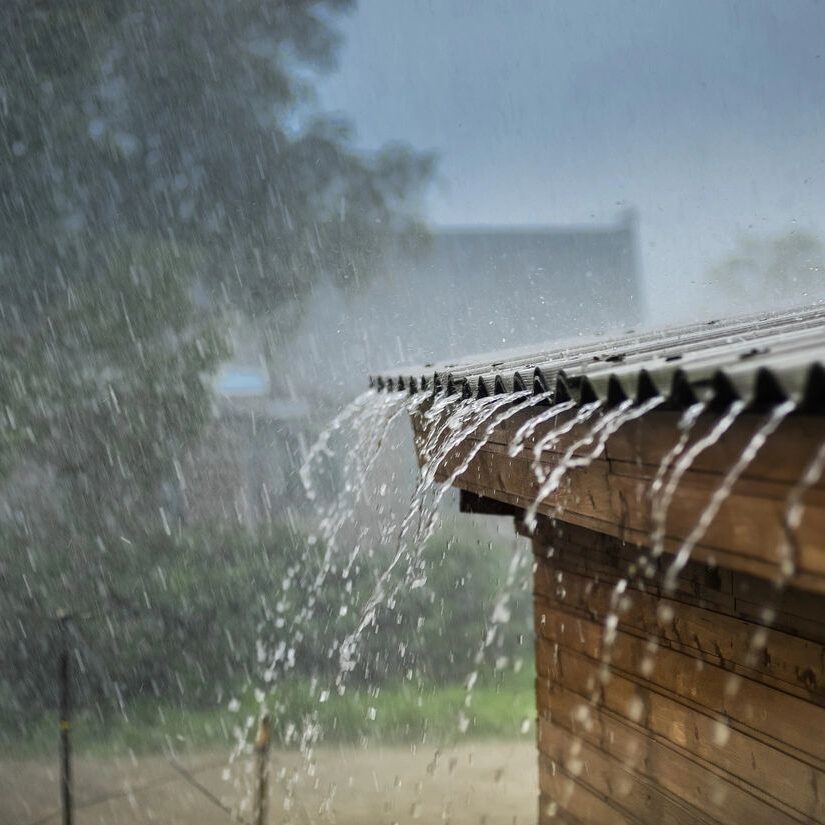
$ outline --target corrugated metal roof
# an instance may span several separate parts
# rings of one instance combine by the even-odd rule
[[[536,393],[554,391],[553,402],[572,399],[582,403],[601,399],[611,405],[629,399],[641,402],[660,394],[670,406],[682,408],[698,401],[726,404],[740,399],[754,406],[769,406],[790,399],[809,412],[825,414],[825,303],[799,309],[662,329],[568,347],[550,345],[536,352],[487,356],[462,362],[374,375],[369,383],[380,390],[389,389],[446,391],[473,398],[531,388]]]

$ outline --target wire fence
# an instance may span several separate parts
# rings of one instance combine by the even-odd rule
[[[174,772],[124,789],[105,793],[77,801],[73,805],[73,812],[86,810],[103,804],[136,797],[161,787],[181,782],[185,782],[198,792],[213,805],[225,813],[229,821],[243,825],[252,825],[252,823],[237,814],[195,778],[207,772],[226,766],[226,759],[217,760],[192,770],[187,769],[176,760],[167,756],[167,761]],[[65,819],[66,813],[61,806],[44,815],[27,823],[27,825],[43,825]]]
[[[228,822],[244,825],[257,825],[265,820],[261,814],[266,808],[269,749],[268,735],[265,749],[256,748],[260,781],[255,804],[256,822],[246,819],[219,798],[197,777],[228,764],[228,755],[195,768],[187,768],[174,755],[166,754],[165,759],[172,772],[135,785],[124,781],[124,788],[76,799],[73,786],[72,721],[72,686],[83,676],[71,664],[82,656],[84,673],[87,667],[110,688],[111,695],[118,695],[118,690],[105,664],[83,637],[80,624],[107,620],[112,606],[107,604],[106,610],[71,612],[59,610],[52,614],[39,610],[24,609],[13,612],[17,620],[44,626],[47,632],[55,635],[59,641],[55,678],[58,684],[57,738],[59,742],[60,806],[30,821],[25,825],[45,825],[51,822],[61,822],[65,825],[74,825],[75,813],[120,800],[134,800],[150,791],[177,783],[185,783],[212,806],[225,814]],[[148,612],[127,603],[121,603],[114,609],[132,615]]]

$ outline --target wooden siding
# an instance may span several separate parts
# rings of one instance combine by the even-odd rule
[[[748,574],[691,562],[681,574],[676,591],[666,596],[661,588],[663,564],[641,589],[634,581],[618,596],[615,585],[632,571],[643,549],[606,534],[544,519],[533,541],[536,563],[534,576],[541,823],[699,823],[779,824],[825,822],[825,597],[788,589],[779,595]],[[620,607],[613,645],[605,646],[605,622],[612,605]],[[765,608],[772,607],[777,617],[769,628],[759,620]]]
[[[825,417],[792,416],[785,420],[745,470],[696,547],[692,557],[729,570],[748,573],[769,580],[777,578],[786,537],[784,523],[788,495],[825,439]],[[655,411],[627,423],[607,440],[603,450],[588,466],[569,471],[557,493],[542,504],[538,512],[639,545],[648,543],[651,530],[650,488],[662,460],[678,438],[679,413]],[[508,456],[508,445],[521,424],[537,412],[537,408],[513,415],[492,434],[454,485],[469,492],[522,508],[530,506],[539,488],[531,466],[533,445],[553,427],[573,418],[575,411],[561,414],[553,423],[541,426],[516,458]],[[745,414],[716,444],[700,453],[683,476],[667,514],[664,549],[673,552],[687,538],[713,494],[754,433],[766,420],[759,414]],[[793,542],[796,563],[793,584],[802,589],[825,594],[825,477],[804,495],[804,516]],[[545,474],[557,466],[564,453],[590,432],[590,422],[576,426],[539,457]],[[485,425],[451,452],[438,470],[437,479],[447,481],[471,450],[478,449]],[[700,417],[689,443],[707,433],[717,419],[711,414]],[[427,431],[434,426],[419,415],[413,417],[419,451]],[[584,445],[574,455],[592,452],[592,443]]]
[[[667,512],[661,556],[651,552],[653,484],[662,462],[679,438],[680,413],[655,411],[621,426],[593,456],[592,421],[577,425],[534,458],[533,447],[554,427],[574,419],[575,409],[540,427],[514,458],[507,449],[519,427],[537,413],[537,408],[515,413],[489,434],[486,422],[447,455],[435,476],[463,490],[462,507],[469,511],[516,515],[518,529],[532,536],[536,563],[534,585],[541,823],[693,825],[825,823],[825,478],[803,493],[804,513],[798,528],[790,531],[785,514],[806,469],[825,441],[825,417],[791,416],[784,421],[741,474],[671,587],[663,586],[676,549],[680,548],[752,438],[767,419],[758,413],[743,414],[716,444],[698,453],[680,480]],[[523,517],[538,493],[535,464],[545,477],[570,456],[589,458],[566,474],[558,490],[539,506],[536,528],[527,532]],[[412,417],[420,461],[426,461],[425,442],[441,423],[419,414]],[[691,431],[687,448],[712,430],[719,417],[706,412]],[[795,562],[789,578],[782,570],[788,552]]]

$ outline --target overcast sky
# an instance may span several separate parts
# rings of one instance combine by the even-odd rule
[[[765,234],[804,228],[825,238],[825,4],[816,0],[690,0],[686,2],[600,0],[361,0],[359,9],[343,21],[344,42],[338,71],[321,84],[320,106],[344,113],[355,122],[360,146],[371,149],[394,139],[435,150],[440,156],[440,179],[429,204],[429,216],[437,224],[556,224],[612,221],[625,204],[638,208],[649,305],[655,313],[676,301],[705,312],[713,301],[707,267],[731,249],[742,232]]]

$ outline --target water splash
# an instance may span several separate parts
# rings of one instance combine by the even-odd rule
[[[745,407],[745,402],[740,400],[732,403],[727,410],[706,435],[698,439],[683,453],[675,464],[661,494],[654,504],[652,515],[651,552],[654,558],[661,556],[664,551],[664,542],[667,513],[681,479],[696,459],[703,451],[716,444],[735,422]]]
[[[333,419],[321,433],[310,449],[299,471],[299,475],[306,494],[309,500],[315,500],[316,494],[312,478],[313,467],[323,455],[331,457],[332,453],[329,448],[329,439],[347,423],[356,416],[372,401],[378,396],[374,390],[367,390],[352,401],[337,415]]]
[[[487,444],[498,428],[509,419],[522,411],[538,404],[550,397],[550,393],[546,393],[536,396],[531,396],[527,390],[510,396],[509,404],[503,403],[508,408],[498,415],[494,416],[483,432],[456,467],[442,483],[436,491],[434,498],[428,510],[426,521],[420,521],[414,540],[416,544],[423,544],[431,537],[435,528],[438,505],[446,493],[460,477],[466,473],[474,459]],[[444,461],[450,456],[448,451],[444,456]],[[498,410],[496,405],[494,412]]]
[[[822,442],[804,470],[800,478],[791,490],[786,498],[783,521],[783,533],[779,548],[780,572],[776,582],[777,588],[781,590],[790,579],[795,575],[798,568],[798,543],[795,536],[801,524],[805,509],[804,495],[819,482],[825,472],[825,442]]]
[[[334,552],[339,531],[363,498],[366,488],[365,481],[381,453],[388,431],[396,420],[411,408],[408,397],[401,393],[379,395],[356,415],[352,417],[352,429],[356,437],[355,443],[347,448],[342,466],[342,479],[336,498],[328,508],[322,509],[319,530],[329,553]]]
[[[374,623],[380,605],[394,599],[402,586],[414,579],[422,549],[433,535],[440,501],[456,480],[463,474],[500,425],[513,416],[550,398],[550,392],[534,396],[528,391],[467,401],[454,402],[451,410],[449,399],[441,399],[423,414],[431,423],[446,412],[446,419],[437,426],[421,446],[421,453],[427,457],[401,529],[395,554],[381,575],[372,595],[362,612],[358,627],[342,644],[339,658],[341,674],[354,669],[358,641],[369,626]],[[450,456],[485,423],[488,424],[469,451],[435,492],[430,501],[425,500],[427,493],[434,487],[438,472]],[[397,566],[405,559],[407,575],[391,588],[387,586]],[[406,538],[417,516],[418,526],[410,539]],[[593,410],[587,409],[583,415],[589,415]],[[559,414],[563,409],[556,409],[553,414]],[[569,408],[572,404],[558,407]],[[573,428],[571,423],[564,428]]]
[[[507,420],[552,398],[549,392],[536,397],[527,392],[469,400],[448,396],[385,394],[383,403],[360,397],[330,425],[321,445],[314,445],[307,457],[309,488],[318,491],[313,474],[325,456],[332,456],[332,435],[349,423],[357,433],[357,445],[343,453],[344,488],[332,506],[324,510],[319,535],[323,539],[326,555],[320,561],[320,582],[333,564],[340,529],[353,514],[353,506],[365,496],[365,483],[393,423],[405,413],[421,417],[427,426],[420,428],[416,444],[423,463],[403,521],[382,525],[382,542],[388,549],[395,540],[395,548],[360,616],[357,629],[337,647],[340,667],[336,685],[343,692],[346,674],[355,667],[360,637],[376,620],[380,608],[393,605],[401,587],[418,585],[420,552],[436,528],[439,504],[447,491],[467,472],[477,455]],[[592,420],[604,407],[598,402],[580,407],[574,416],[546,434],[533,447],[533,462],[540,461],[543,452],[580,424],[589,423],[588,432],[565,451],[558,466],[541,476],[539,492],[528,513],[534,520],[541,502],[557,490],[569,469],[586,466],[602,454],[609,439],[622,425],[655,409],[664,399],[657,397],[635,407],[630,400]],[[663,524],[678,484],[699,453],[720,439],[740,413],[742,405],[733,405],[705,437],[690,446],[690,436],[705,407],[700,403],[686,411],[679,423],[680,436],[659,465],[650,490],[652,510],[660,510]],[[761,426],[710,502],[718,507],[764,443],[791,410],[782,406]],[[476,668],[465,681],[465,708],[470,706],[479,667],[492,646],[499,628],[507,621],[509,607],[507,594],[496,599],[494,610],[475,655]],[[575,402],[564,402],[533,415],[518,428],[506,450],[512,456],[519,454],[540,425],[575,407]],[[610,599],[601,653],[602,664],[609,667],[612,646],[629,583],[625,577],[616,585]],[[307,719],[304,724],[308,755],[317,739],[317,720]],[[818,468],[811,466],[805,477],[813,485],[825,469],[825,448],[823,444]],[[682,547],[687,559],[712,519],[712,515],[692,545],[693,531]],[[514,555],[506,584],[511,587],[518,561]],[[353,564],[358,552],[357,546],[347,555],[345,571]],[[472,442],[456,462],[456,456],[469,438]],[[787,523],[792,526],[796,517],[789,512]]]
[[[516,457],[524,448],[526,442],[534,433],[539,426],[551,420],[560,414],[569,410],[576,406],[576,402],[572,400],[555,404],[546,410],[531,418],[519,427],[514,435],[508,448],[508,453],[511,458]]]
[[[496,599],[488,621],[486,630],[479,644],[473,659],[474,668],[465,681],[465,687],[464,708],[470,708],[472,701],[472,694],[477,681],[480,669],[484,662],[486,654],[492,647],[502,628],[510,619],[510,604],[519,572],[526,564],[532,553],[529,547],[520,546],[516,544],[512,553],[505,580]],[[461,733],[465,733],[467,729],[466,723],[467,719],[462,710],[459,715],[458,724],[458,729]]]
[[[312,481],[310,456],[314,456],[316,465],[321,454],[333,457],[328,443],[333,433],[341,429],[344,423],[348,423],[356,441],[345,453],[342,465],[342,479],[336,496],[328,508],[319,507],[318,529],[324,554],[317,558],[317,569],[314,582],[303,607],[296,617],[295,635],[314,618],[317,601],[316,597],[330,572],[337,549],[339,533],[352,517],[366,490],[366,480],[381,451],[389,428],[408,407],[408,397],[403,393],[380,394],[374,391],[370,391],[357,399],[337,417],[335,426],[330,425],[321,435],[311,450],[303,467],[310,489],[315,489]],[[310,547],[318,546],[318,536],[309,535]]]
[[[529,531],[535,530],[539,505],[558,489],[565,475],[572,469],[587,467],[601,455],[609,438],[614,434],[627,422],[642,417],[664,401],[663,396],[655,396],[637,407],[633,407],[633,401],[627,400],[606,414],[592,426],[588,433],[569,447],[557,464],[541,484],[534,500],[526,511],[524,517],[524,524]],[[595,441],[595,445],[590,452],[582,456],[577,456],[576,452],[590,445]]]
[[[526,396],[530,392],[524,391],[520,393],[492,396],[466,402],[466,406],[458,410],[456,414],[448,416],[446,425],[448,434],[437,448],[435,455],[426,459],[422,472],[422,486],[426,488],[431,487],[440,468],[450,455],[457,448],[483,424],[493,416],[500,408],[508,406]]]
[[[272,697],[280,677],[295,665],[295,651],[307,627],[314,619],[322,586],[333,569],[341,528],[351,520],[368,487],[366,481],[385,444],[389,429],[405,411],[414,410],[421,400],[402,393],[379,393],[370,389],[345,407],[322,432],[308,452],[300,473],[308,498],[315,503],[319,515],[317,533],[308,537],[308,551],[300,562],[301,569],[288,572],[280,598],[284,597],[294,579],[307,574],[313,577],[300,609],[293,615],[287,637],[282,630],[271,650],[259,638],[258,645],[258,658],[263,667],[262,677]],[[316,476],[321,473],[324,459],[332,460],[337,455],[331,441],[346,430],[348,437],[339,462],[341,479],[332,503],[325,506],[319,502],[320,492]],[[296,733],[311,751],[309,733],[317,726],[311,718],[306,718]],[[255,691],[263,713],[267,699],[264,691]],[[242,744],[249,731],[245,727],[237,739]],[[322,548],[322,553],[311,553],[313,548]]]
[[[435,483],[438,471],[453,451],[457,449],[502,407],[512,405],[516,397],[521,398],[530,393],[504,395],[459,401],[450,409],[447,403],[441,404],[441,412],[446,414],[446,420],[423,442],[422,451],[426,462],[422,469],[405,518],[402,522],[394,554],[378,579],[363,609],[357,627],[342,642],[339,654],[339,674],[337,680],[340,689],[343,685],[344,676],[355,668],[358,644],[365,631],[375,622],[379,607],[396,596],[405,582],[409,582],[411,575],[419,566],[420,557],[426,543],[423,524],[429,532],[426,538],[431,537],[435,511],[442,496],[435,496],[429,504],[425,497]],[[405,559],[407,576],[392,587],[388,586],[397,567]],[[407,537],[417,516],[419,524],[412,537]],[[488,428],[490,435],[496,427]],[[436,416],[430,415],[432,421]]]
[[[417,484],[410,501],[407,514],[401,524],[399,543],[403,540],[417,517],[420,519],[427,493],[435,483],[437,473],[451,450],[456,448],[480,426],[503,402],[501,395],[479,399],[453,400],[452,406],[443,403],[439,414],[444,420],[438,425],[432,425],[430,434],[426,435],[420,445],[419,454],[422,461]],[[432,415],[432,409],[423,414],[433,422],[437,417]]]
[[[444,495],[467,470],[474,459],[501,425],[518,413],[549,400],[551,392],[533,396],[528,390],[512,394],[459,402],[449,398],[439,399],[423,414],[431,423],[447,411],[447,417],[420,446],[422,454],[429,457],[421,471],[418,484],[412,498],[407,516],[402,524],[396,553],[382,574],[371,597],[363,611],[358,627],[343,643],[340,656],[342,673],[352,669],[358,640],[375,618],[377,608],[383,603],[393,600],[402,585],[410,582],[410,573],[416,569],[416,561],[434,532],[439,504]],[[486,422],[486,426],[461,461],[435,491],[431,501],[425,503],[425,496],[434,487],[438,471],[452,454]],[[396,567],[405,557],[407,561],[407,576],[389,590],[384,589]],[[418,526],[410,540],[404,540],[417,513],[419,519]]]
[[[666,572],[664,582],[666,592],[672,592],[676,586],[676,579],[689,560],[693,550],[702,538],[742,474],[753,461],[770,436],[796,407],[795,401],[787,401],[773,408],[766,420],[754,433],[737,460],[726,474],[721,484],[717,487],[688,536],[680,546]]]

